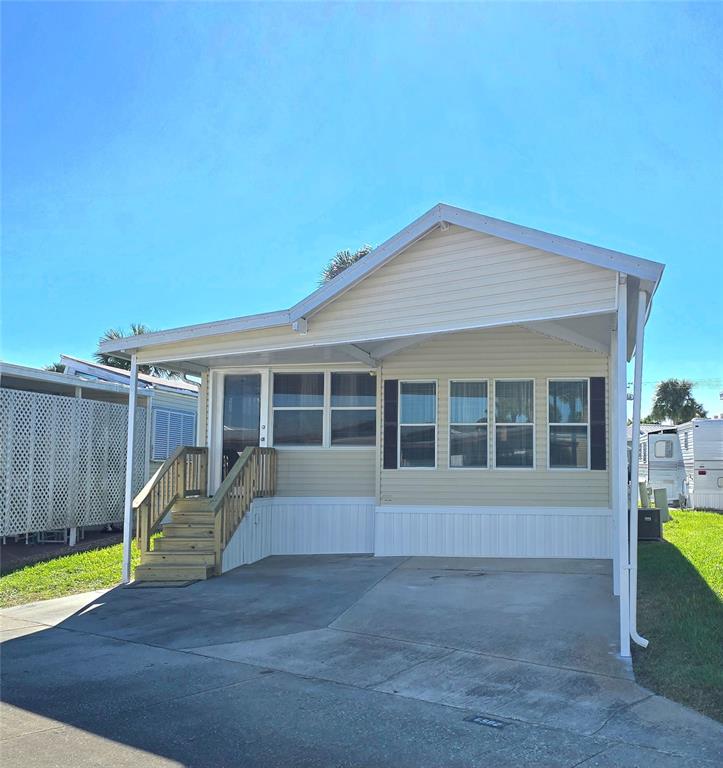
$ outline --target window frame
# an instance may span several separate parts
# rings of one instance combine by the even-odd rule
[[[271,433],[271,444],[273,448],[300,450],[318,450],[326,447],[327,433],[326,405],[328,393],[326,383],[326,372],[318,370],[272,370],[269,386]],[[322,438],[320,444],[276,444],[275,428],[276,424],[276,411],[322,411]],[[322,375],[322,406],[274,406],[274,388],[276,374],[281,375]]]
[[[659,438],[654,442],[653,457],[655,459],[660,459],[665,460],[674,458],[674,447],[672,438]],[[657,445],[664,445],[664,456],[659,456],[657,452]],[[670,455],[667,455],[669,451]]]
[[[398,402],[397,405],[397,470],[410,471],[436,471],[438,464],[438,433],[439,411],[439,383],[437,379],[399,379],[397,385]],[[435,387],[435,418],[434,423],[409,423],[401,421],[402,399],[401,387],[403,383],[422,384],[434,383]],[[402,426],[406,427],[413,426],[427,427],[434,426],[434,465],[429,467],[419,466],[415,467],[409,466],[402,466],[401,459],[401,451],[402,447],[401,438],[401,432]]]
[[[578,472],[591,471],[591,442],[590,435],[591,429],[590,406],[590,377],[579,376],[575,377],[552,377],[547,379],[546,408],[547,430],[547,468],[549,471]],[[586,382],[587,386],[586,392],[587,396],[587,422],[551,422],[549,419],[550,397],[550,382],[566,382]],[[551,428],[554,426],[586,426],[587,432],[587,454],[585,467],[552,467],[550,459],[551,451]]]
[[[378,375],[372,376],[369,371],[357,370],[330,370],[325,372],[325,406],[327,389],[326,384],[328,375],[328,402],[329,406],[328,421],[328,446],[323,446],[336,449],[368,450],[376,448],[378,437],[377,438],[379,417],[377,385],[376,379]],[[359,445],[355,446],[345,445],[334,445],[332,442],[332,417],[334,411],[362,411],[362,410],[374,412],[375,418],[375,428],[372,443],[367,445]],[[332,378],[333,374],[347,374],[366,375],[374,379],[375,387],[375,402],[373,406],[336,406],[332,405]]]
[[[371,451],[376,450],[379,443],[379,402],[378,383],[375,392],[375,405],[373,409],[369,406],[368,410],[374,410],[377,424],[375,432],[375,442],[371,445],[345,446],[331,444],[331,373],[339,373],[374,374],[375,380],[380,378],[379,369],[354,367],[346,368],[342,363],[332,367],[308,367],[298,368],[287,366],[277,368],[269,367],[268,402],[268,446],[284,451],[308,451],[332,449],[336,451]],[[323,392],[323,406],[289,407],[285,406],[275,407],[273,403],[273,392],[274,378],[275,374],[323,374],[324,387]],[[322,410],[322,443],[313,445],[293,444],[283,444],[277,445],[275,441],[275,420],[274,416],[276,410]],[[362,407],[354,407],[347,410],[362,410]],[[334,408],[345,409],[343,406]]]
[[[537,470],[537,446],[536,439],[537,435],[536,412],[536,379],[533,377],[515,377],[511,378],[494,378],[494,388],[492,410],[494,426],[493,443],[493,449],[494,469],[502,471],[522,471],[527,472]],[[496,404],[497,382],[529,382],[531,381],[533,385],[532,396],[532,417],[530,422],[520,423],[498,422],[496,415]],[[496,449],[497,437],[496,439],[497,426],[532,426],[532,449],[533,459],[532,466],[524,467],[498,466],[497,461]]]
[[[447,437],[448,459],[448,469],[458,471],[458,470],[475,471],[489,471],[491,468],[490,455],[490,432],[491,418],[490,409],[491,405],[490,390],[490,380],[486,378],[456,378],[448,380],[447,403]],[[478,467],[457,467],[451,465],[451,430],[453,425],[458,426],[478,426],[479,422],[474,423],[458,422],[452,422],[452,383],[486,383],[487,411],[485,425],[487,429],[486,443],[487,443],[486,465]]]

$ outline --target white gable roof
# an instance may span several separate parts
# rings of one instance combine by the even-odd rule
[[[436,227],[453,224],[484,234],[492,235],[500,238],[587,263],[627,274],[655,286],[661,277],[664,268],[662,264],[543,232],[440,203],[339,275],[296,304],[290,311],[290,322],[309,316],[344,292]]]
[[[452,224],[483,234],[490,235],[589,264],[629,275],[637,280],[652,295],[665,268],[662,264],[543,232],[440,203],[382,244],[339,275],[300,301],[290,309],[183,327],[104,342],[99,346],[102,352],[124,353],[153,346],[232,333],[299,324],[357,284],[433,230]]]

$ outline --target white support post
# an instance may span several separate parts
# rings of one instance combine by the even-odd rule
[[[611,342],[609,360],[609,414],[610,432],[609,436],[610,454],[610,481],[609,486],[610,504],[613,511],[612,520],[612,550],[613,572],[613,596],[620,596],[620,555],[618,539],[619,523],[617,511],[617,490],[620,482],[618,462],[616,460],[617,444],[619,424],[617,415],[618,411],[617,384],[617,321],[611,333]]]
[[[615,492],[615,514],[617,518],[618,540],[618,557],[620,596],[619,601],[620,615],[620,653],[622,657],[630,657],[629,565],[628,495],[627,474],[627,380],[626,370],[627,360],[627,276],[619,275],[619,281],[617,316],[615,378],[614,389],[616,426],[613,459],[617,481]]]
[[[131,357],[131,363],[129,385],[126,470],[122,557],[122,583],[127,584],[131,578],[131,561],[133,482],[135,423],[137,391],[137,357],[134,352]]]
[[[642,647],[647,647],[648,641],[637,633],[637,574],[638,552],[638,527],[637,496],[638,492],[637,473],[639,462],[640,440],[635,438],[640,434],[642,374],[645,318],[647,298],[646,292],[641,290],[638,295],[638,300],[636,324],[634,380],[633,385],[632,446],[630,463],[631,467],[631,481],[629,491],[630,524],[629,549],[629,582],[630,598],[629,602],[630,620],[630,635],[634,642]]]

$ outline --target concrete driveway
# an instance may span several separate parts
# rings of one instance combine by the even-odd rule
[[[273,557],[215,579],[181,588],[124,588],[2,610],[2,761],[4,766],[337,766],[434,768],[438,766],[565,767],[646,766],[684,768],[720,765],[723,726],[635,685],[630,666],[616,656],[616,603],[610,595],[609,565],[596,561],[566,561],[376,558],[364,556]]]

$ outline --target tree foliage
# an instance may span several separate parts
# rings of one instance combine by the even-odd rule
[[[372,251],[372,246],[368,245],[364,245],[354,252],[347,250],[339,250],[323,270],[320,282],[322,285],[336,277],[349,267]]]
[[[65,371],[65,366],[59,360],[48,365],[44,366],[44,370],[51,372],[64,373]]]
[[[701,404],[696,401],[692,394],[693,382],[686,380],[670,379],[660,382],[657,386],[652,409],[646,420],[652,423],[659,423],[670,421],[675,424],[685,423],[696,417],[705,417],[707,413]]]
[[[140,323],[131,323],[129,331],[125,331],[119,328],[111,328],[105,331],[99,340],[99,344],[103,342],[151,333],[152,329],[145,325]],[[121,357],[106,353],[96,352],[93,357],[98,363],[126,370],[130,370],[130,361]],[[177,378],[178,374],[165,368],[150,364],[138,365],[138,371],[145,374],[168,378]]]

